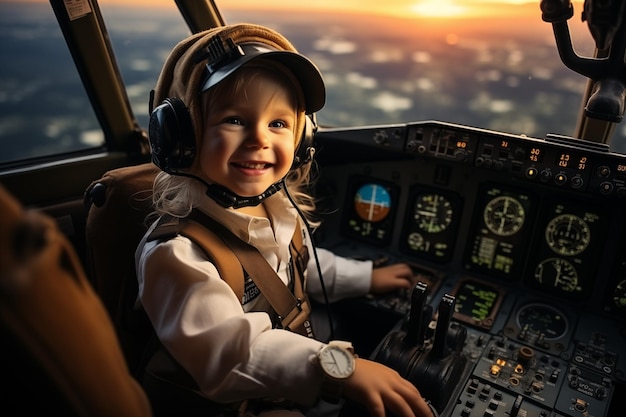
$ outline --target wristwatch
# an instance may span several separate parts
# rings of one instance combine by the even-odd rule
[[[331,341],[317,353],[318,363],[320,368],[325,377],[325,381],[322,385],[321,398],[331,403],[338,403],[343,390],[343,381],[349,377],[354,373],[357,356],[351,343],[344,341]]]

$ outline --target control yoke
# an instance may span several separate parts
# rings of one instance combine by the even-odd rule
[[[571,0],[542,0],[540,5],[544,21],[552,24],[557,46],[561,60],[570,69],[594,81],[592,92],[585,107],[585,115],[590,118],[616,123],[621,122],[624,114],[626,95],[626,64],[624,60],[626,48],[626,26],[623,21],[626,8],[626,1],[585,0],[582,18],[587,24],[598,50],[597,58],[581,57],[574,51],[567,22],[574,14]]]

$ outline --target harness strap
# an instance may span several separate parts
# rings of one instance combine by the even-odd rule
[[[248,244],[240,239],[220,223],[198,210],[193,210],[189,217],[191,221],[185,225],[185,229],[195,222],[201,223],[204,227],[198,229],[202,231],[209,229],[216,233],[231,250],[278,315],[283,328],[307,335],[311,334],[310,325],[307,321],[311,310],[308,300],[303,290],[303,276],[299,267],[294,268],[297,272],[294,278],[294,294],[289,290],[263,257],[254,246]],[[294,236],[300,235],[300,230],[296,229]],[[301,243],[303,237],[299,236]]]
[[[239,300],[243,299],[245,270],[279,317],[282,328],[312,337],[312,331],[308,318],[311,311],[308,298],[304,291],[304,273],[308,259],[308,249],[304,246],[300,228],[295,230],[290,247],[294,276],[294,292],[292,293],[255,247],[241,240],[223,225],[199,210],[194,210],[186,219],[180,219],[169,216],[162,216],[158,225],[148,237],[148,241],[159,239],[170,239],[178,235],[185,236],[200,246],[216,267],[221,277],[235,293]]]
[[[224,245],[224,241],[213,231],[194,221],[189,221],[184,224],[180,234],[190,239],[199,245],[213,261],[221,277],[229,285],[240,301],[243,299],[244,291],[244,270],[242,266],[234,252]]]
[[[212,260],[217,269],[220,276],[231,288],[235,293],[240,301],[243,299],[244,289],[244,271],[241,264],[233,252],[226,246],[221,238],[213,231],[187,219],[181,219],[170,216],[162,216],[159,223],[148,237],[147,241],[158,240],[168,240],[178,235],[185,236],[200,246],[208,257]]]

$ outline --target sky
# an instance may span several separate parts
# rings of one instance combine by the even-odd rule
[[[512,12],[517,13],[521,11],[532,13],[539,13],[541,0],[383,0],[318,0],[307,2],[288,0],[271,0],[271,2],[263,2],[263,8],[275,8],[280,10],[297,9],[311,9],[327,11],[340,11],[341,9],[358,10],[365,13],[382,13],[405,17],[454,18],[481,17],[507,14]],[[100,4],[149,5],[150,7],[169,6],[173,5],[173,0],[98,0]],[[259,0],[216,0],[217,5],[226,8],[259,8]],[[584,0],[573,0],[575,13],[579,15]],[[47,0],[25,0],[29,1],[49,1]],[[510,7],[514,5],[524,7]]]

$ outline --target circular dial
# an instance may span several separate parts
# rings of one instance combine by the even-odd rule
[[[487,228],[493,233],[500,236],[509,236],[518,232],[524,224],[525,218],[525,213],[524,208],[518,200],[509,196],[498,196],[488,202],[484,210],[484,220]]]
[[[358,216],[362,219],[371,222],[377,222],[386,218],[391,209],[391,197],[388,191],[383,186],[376,184],[365,184],[357,190],[354,200],[355,209]]]
[[[320,365],[329,377],[340,379],[349,377],[354,372],[355,360],[353,354],[346,349],[338,346],[329,345],[322,349],[319,354]]]
[[[423,249],[424,241],[424,237],[419,233],[415,232],[408,234],[407,239],[408,246],[411,250],[415,251],[419,251],[422,247]]]
[[[572,256],[579,254],[585,250],[590,242],[590,229],[587,223],[581,218],[572,214],[563,214],[556,217],[549,222],[546,228],[545,235],[546,240],[550,248],[559,255]]]
[[[517,314],[517,323],[520,328],[538,335],[543,335],[545,339],[558,339],[564,336],[568,329],[568,322],[564,314],[555,308],[547,305],[533,303],[525,306],[520,309]]]
[[[445,197],[439,194],[432,194],[422,194],[417,197],[415,205],[414,217],[419,228],[424,231],[430,233],[440,233],[448,227],[452,221],[453,211],[450,201]]]
[[[536,280],[544,286],[547,287],[555,288],[564,292],[572,292],[580,289],[578,286],[578,275],[574,266],[566,260],[559,258],[548,258],[540,263],[536,268],[534,276]]]

